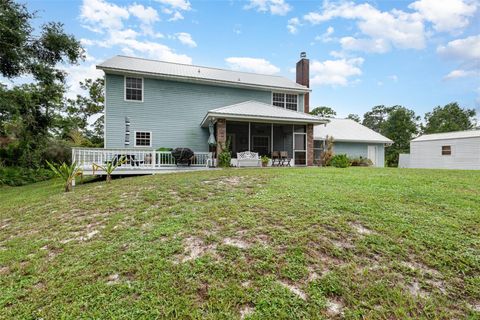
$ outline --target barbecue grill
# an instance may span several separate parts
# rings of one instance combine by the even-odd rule
[[[194,153],[191,149],[187,148],[177,148],[171,151],[171,153],[175,161],[176,166],[182,165],[186,165],[190,166],[192,162],[194,154]]]

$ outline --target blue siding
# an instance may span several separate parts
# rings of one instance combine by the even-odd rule
[[[385,159],[384,150],[384,145],[382,144],[355,143],[353,142],[335,142],[333,150],[335,154],[347,154],[348,157],[355,158],[361,157],[366,158],[368,157],[368,145],[375,145],[377,148],[377,152],[376,167],[384,167],[384,157]]]
[[[144,78],[144,102],[124,101],[124,75],[107,74],[106,79],[105,148],[123,148],[125,136],[125,117],[129,117],[131,124],[131,132],[130,147],[134,147],[134,131],[152,131],[152,148],[167,147],[188,147],[196,151],[207,151],[208,129],[200,127],[200,123],[209,110],[250,100],[254,100],[271,104],[271,92],[265,91],[224,87]],[[303,95],[300,96],[301,105],[299,109],[303,110]]]

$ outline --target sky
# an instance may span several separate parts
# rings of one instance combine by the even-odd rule
[[[37,11],[36,26],[49,21],[58,21],[63,23],[67,32],[79,39],[86,50],[86,60],[79,65],[65,67],[69,75],[70,97],[80,92],[78,82],[86,78],[102,76],[102,72],[95,69],[95,65],[118,54],[206,66],[279,75],[295,80],[294,67],[302,51],[306,52],[310,62],[311,95],[310,106],[331,106],[341,118],[351,113],[362,115],[376,105],[402,105],[414,110],[420,117],[437,106],[456,101],[466,108],[475,108],[480,114],[480,0],[330,1],[256,0],[239,1],[147,0],[31,0],[27,2],[28,9]]]

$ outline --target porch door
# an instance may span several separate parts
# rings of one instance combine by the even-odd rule
[[[306,165],[306,154],[307,154],[306,150],[307,146],[306,139],[306,126],[304,125],[294,125],[293,143],[294,155],[294,165],[297,165],[302,166]]]
[[[377,147],[374,145],[368,145],[367,156],[372,162],[374,166],[376,165],[377,155]]]

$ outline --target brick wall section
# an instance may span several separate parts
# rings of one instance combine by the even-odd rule
[[[313,131],[314,133],[313,127],[314,129],[313,124],[308,124],[307,127],[307,166],[313,166],[314,155],[313,146],[314,142]]]
[[[218,161],[218,156],[225,144],[226,140],[226,120],[224,119],[218,119],[216,125],[216,132],[217,152],[217,159]]]
[[[309,88],[309,59],[303,58],[301,60],[297,62],[296,67],[296,82]],[[304,99],[304,112],[307,113],[309,112],[309,93],[306,93]]]

